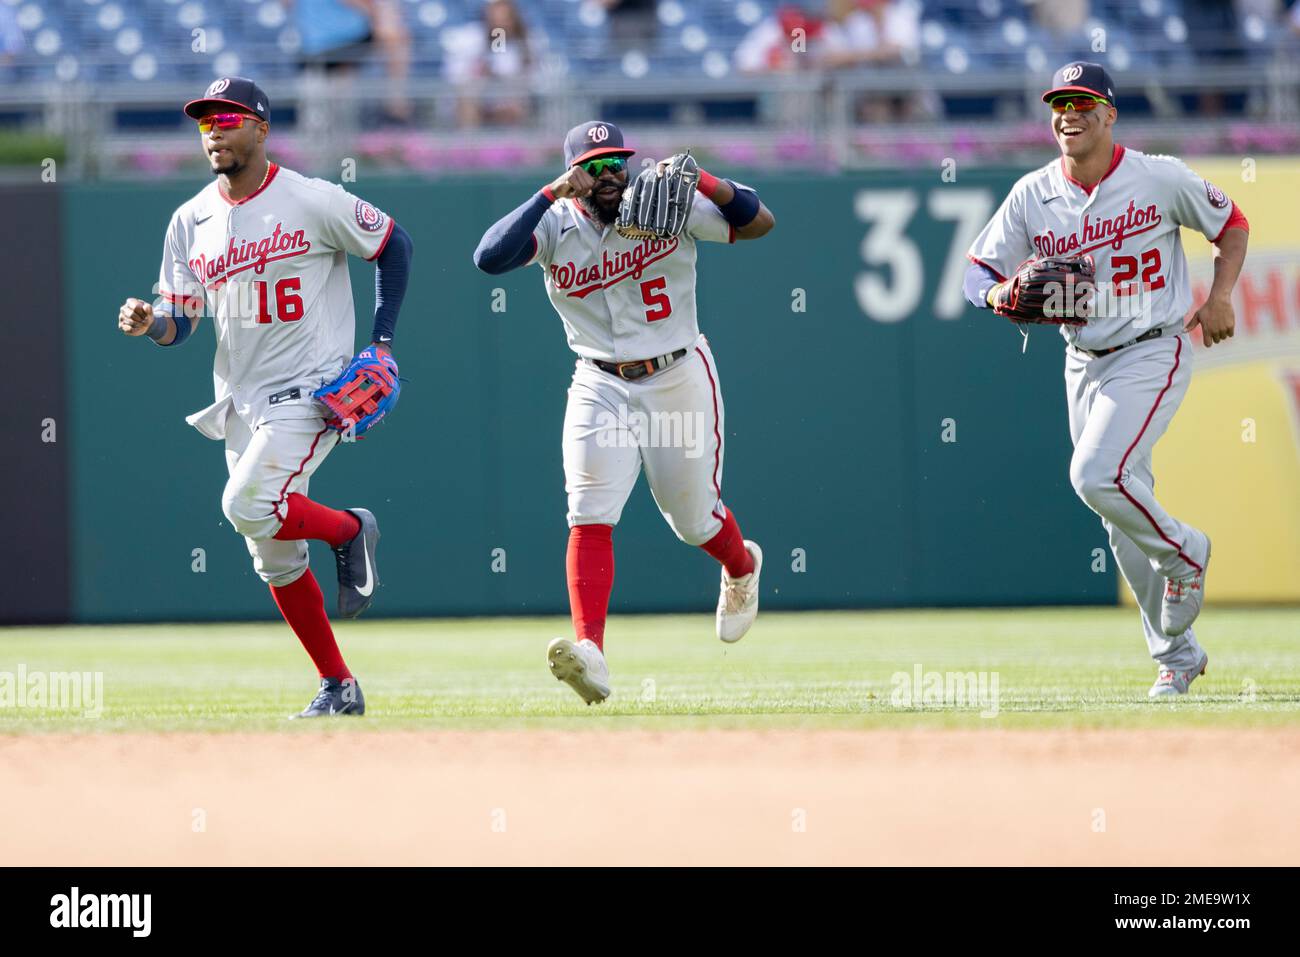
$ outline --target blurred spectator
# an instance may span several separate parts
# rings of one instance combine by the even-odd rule
[[[621,54],[631,49],[645,48],[656,35],[657,0],[597,0],[605,8],[609,21],[609,35],[617,53]]]
[[[818,47],[820,64],[830,70],[870,65],[910,65],[918,62],[920,41],[918,9],[907,0],[828,0],[826,5],[828,20],[824,34]]]
[[[1270,27],[1280,22],[1282,7],[1281,0],[1234,0],[1237,11],[1238,18],[1243,21],[1248,17],[1254,16],[1262,19]]]
[[[1291,30],[1294,35],[1300,36],[1300,2],[1298,2],[1291,7],[1289,21]]]
[[[445,53],[444,76],[461,92],[456,106],[460,126],[471,127],[484,124],[518,125],[530,114],[530,99],[523,95],[492,94],[493,81],[517,81],[514,86],[521,86],[534,70],[539,52],[515,3],[511,0],[491,0],[482,7],[482,21],[446,30],[443,39]]]
[[[745,73],[784,72],[797,69],[807,65],[808,44],[821,38],[825,22],[800,7],[790,5],[777,8],[772,14],[756,23],[741,40],[733,54],[737,69]]]
[[[6,5],[0,5],[0,66],[7,65],[19,53],[24,49],[23,34],[17,23],[15,11],[13,7]]]
[[[350,72],[377,47],[389,81],[389,91],[382,114],[382,120],[403,125],[411,120],[411,105],[405,91],[410,65],[410,40],[398,0],[289,0],[294,4],[296,25],[300,36],[304,66],[321,68],[329,73]]]
[[[1033,19],[1036,24],[1046,30],[1057,40],[1061,41],[1074,37],[1080,32],[1091,15],[1090,0],[1033,0]]]
[[[828,23],[817,47],[817,64],[831,70],[911,66],[919,62],[920,36],[919,12],[917,6],[907,0],[827,0]],[[914,119],[931,112],[933,107],[920,92],[890,96],[864,95],[854,99],[854,114],[857,122],[871,124]]]

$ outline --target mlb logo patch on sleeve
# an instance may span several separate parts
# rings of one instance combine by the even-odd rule
[[[1204,181],[1209,201],[1214,208],[1224,208],[1229,205],[1229,201],[1225,193],[1215,185],[1206,180]]]

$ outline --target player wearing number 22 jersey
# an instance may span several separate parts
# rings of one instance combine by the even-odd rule
[[[1234,318],[1230,295],[1246,254],[1248,224],[1242,212],[1218,189],[1174,157],[1145,155],[1113,143],[1112,128],[1118,117],[1112,80],[1099,64],[1076,61],[1059,69],[1043,99],[1052,109],[1052,129],[1062,156],[1022,178],[972,245],[965,292],[972,303],[986,309],[1025,259],[1090,256],[1095,260],[1096,289],[1087,323],[1064,327],[1066,393],[1074,450],[1069,474],[1077,495],[1103,520],[1117,564],[1136,597],[1150,654],[1160,666],[1151,697],[1182,694],[1209,662],[1191,626],[1201,607],[1211,548],[1209,535],[1167,513],[1153,493],[1152,449],[1168,427],[1187,390],[1192,371],[1192,330],[1208,348],[1232,335]],[[1215,245],[1214,281],[1208,297],[1183,328],[1193,302],[1179,230],[1184,226],[1197,230]]]
[[[625,238],[614,226],[627,177],[627,157],[633,155],[615,124],[592,120],[569,131],[564,144],[566,172],[488,230],[474,254],[477,267],[494,275],[535,262],[543,271],[546,291],[564,326],[570,347],[578,355],[569,392],[562,441],[570,529],[566,568],[575,640],[556,638],[547,650],[553,676],[568,683],[589,705],[609,695],[608,671],[603,653],[605,624],[615,570],[612,533],[642,467],[661,513],[680,540],[701,547],[723,565],[715,631],[722,641],[737,642],[756,619],[762,554],[755,542],[745,540],[721,493],[725,428],[720,379],[709,345],[698,329],[695,294],[697,243],[759,238],[775,224],[753,190],[701,171],[697,195],[681,233],[670,239]]]
[[[215,403],[186,419],[205,436],[224,442],[229,476],[221,502],[226,519],[245,539],[257,573],[268,584],[275,603],[317,667],[321,682],[318,694],[301,717],[364,713],[364,698],[337,645],[318,584],[308,565],[308,539],[324,540],[334,550],[339,581],[338,610],[341,617],[355,618],[371,604],[377,583],[374,550],[379,536],[375,517],[365,509],[336,510],[308,498],[308,481],[343,436],[326,425],[324,408],[311,397],[314,390],[339,376],[354,351],[355,317],[347,263],[349,253],[377,263],[377,304],[371,350],[389,354],[397,315],[406,288],[412,244],[406,232],[382,212],[331,183],[304,177],[267,160],[270,100],[250,79],[229,76],[212,83],[203,97],[186,105],[185,113],[198,121],[204,152],[217,179],[175,211],[167,232],[156,303],[130,299],[121,308],[119,327],[129,335],[144,335],[169,348],[185,341],[203,315],[210,315],[216,332]],[[158,492],[166,494],[166,477],[160,477]]]

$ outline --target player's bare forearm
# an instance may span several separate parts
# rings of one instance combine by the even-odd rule
[[[1186,332],[1200,326],[1203,345],[1208,348],[1233,336],[1235,331],[1235,312],[1230,298],[1244,263],[1248,241],[1248,233],[1245,229],[1229,228],[1214,246],[1214,276],[1210,291],[1205,302],[1197,311],[1186,327]]]
[[[730,223],[731,219],[727,214],[737,196],[737,191],[730,181],[712,176],[701,171],[700,191],[722,210]],[[775,218],[769,209],[754,196],[758,208],[752,219],[742,225],[733,225],[736,240],[748,240],[760,238],[771,230],[775,225]]]
[[[760,238],[769,232],[775,225],[775,220],[773,215],[767,207],[760,202],[759,211],[754,220],[747,225],[736,229],[736,239],[741,240],[748,240]]]
[[[1245,230],[1231,227],[1214,246],[1214,276],[1209,296],[1214,297],[1229,298],[1234,288],[1244,264],[1248,243],[1249,233]]]
[[[760,238],[774,227],[775,221],[773,214],[760,200],[758,212],[750,223],[735,229],[735,236],[737,240],[747,240]],[[736,192],[728,180],[719,180],[719,184],[712,199],[714,203],[720,207],[732,201],[735,197]]]

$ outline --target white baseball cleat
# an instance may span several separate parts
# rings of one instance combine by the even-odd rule
[[[608,667],[602,652],[591,639],[584,639],[576,643],[566,638],[557,637],[548,644],[547,656],[550,669],[555,678],[570,685],[587,704],[603,702],[610,695]]]
[[[1168,637],[1176,637],[1184,633],[1193,623],[1201,611],[1204,595],[1204,582],[1208,567],[1210,555],[1209,542],[1207,538],[1207,553],[1200,572],[1178,579],[1167,579],[1165,593],[1162,601],[1161,618],[1161,628]]]
[[[1191,682],[1197,677],[1205,673],[1208,662],[1208,655],[1203,654],[1198,664],[1191,670],[1181,671],[1162,666],[1159,670],[1158,678],[1149,691],[1149,698],[1155,698],[1183,694],[1187,693]]]
[[[719,639],[728,643],[739,641],[748,631],[756,619],[759,602],[759,583],[763,557],[760,547],[753,541],[745,540],[744,545],[754,560],[753,572],[739,578],[729,577],[724,566],[722,573],[720,594],[716,615],[716,632]]]

